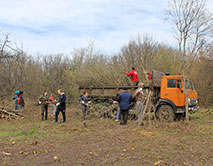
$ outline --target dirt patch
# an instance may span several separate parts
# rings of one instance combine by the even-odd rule
[[[145,126],[139,127],[136,121],[128,121],[127,126],[120,126],[119,123],[109,119],[91,119],[87,121],[87,128],[84,127],[81,118],[81,114],[79,110],[71,109],[67,109],[67,124],[53,124],[54,117],[50,116],[47,121],[40,121],[40,108],[35,108],[24,112],[25,118],[21,120],[0,120],[0,162],[2,166],[10,165],[78,165],[84,165],[88,166],[99,165],[124,165],[128,166],[147,165],[172,165],[176,166],[189,165],[195,166],[200,165],[213,165],[213,158],[211,154],[213,154],[213,116],[207,114],[199,113],[192,115],[189,125],[182,121],[171,123],[164,123],[152,120],[152,127],[150,128],[145,120]],[[60,114],[59,120],[63,120]]]

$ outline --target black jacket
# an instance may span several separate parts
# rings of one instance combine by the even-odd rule
[[[58,105],[59,109],[64,110],[66,109],[66,97],[64,93],[62,93],[59,97],[58,103],[61,103]]]

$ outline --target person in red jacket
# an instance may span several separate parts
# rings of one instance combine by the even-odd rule
[[[134,67],[132,67],[132,71],[128,73],[127,71],[126,74],[127,76],[131,76],[131,80],[135,86],[137,86],[139,82],[138,75]]]
[[[51,116],[55,116],[56,108],[55,104],[54,103],[55,101],[52,93],[50,93],[50,97],[49,98],[50,102],[49,107],[50,105],[50,112]]]

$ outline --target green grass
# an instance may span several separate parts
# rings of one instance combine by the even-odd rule
[[[35,138],[39,138],[41,137],[41,133],[40,129],[36,128],[38,127],[28,128],[26,129],[25,127],[21,125],[21,127],[17,127],[18,125],[16,124],[15,126],[11,126],[7,128],[1,128],[0,131],[0,135],[1,139],[9,139],[10,141],[25,140]],[[21,129],[22,128],[24,129]]]
[[[212,129],[213,129],[213,125],[210,125],[209,128]]]
[[[16,131],[13,136],[12,134],[11,137],[12,135],[11,140],[12,141],[26,140],[35,138],[39,138],[41,137],[41,133],[39,129],[35,128],[31,128],[33,129],[23,130],[22,131],[20,130]]]
[[[200,112],[198,112],[190,115],[191,119],[191,120],[198,119],[206,119],[207,118],[205,114]]]

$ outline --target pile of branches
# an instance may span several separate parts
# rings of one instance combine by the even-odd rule
[[[118,105],[116,104],[110,104],[102,102],[98,103],[92,103],[89,107],[88,111],[87,115],[88,113],[88,118],[103,118],[116,119]],[[129,119],[132,120],[136,120],[137,118],[137,112],[134,107],[134,105],[130,110],[129,115]]]
[[[111,111],[111,107],[105,105],[100,103],[95,103],[97,104],[92,104],[89,106],[88,113],[88,117],[91,118],[112,118]]]
[[[23,116],[20,112],[16,111],[14,111],[11,109],[7,107],[0,107],[0,119],[22,119],[23,117]]]
[[[212,110],[209,109],[204,113],[211,114],[213,115],[213,108]]]

